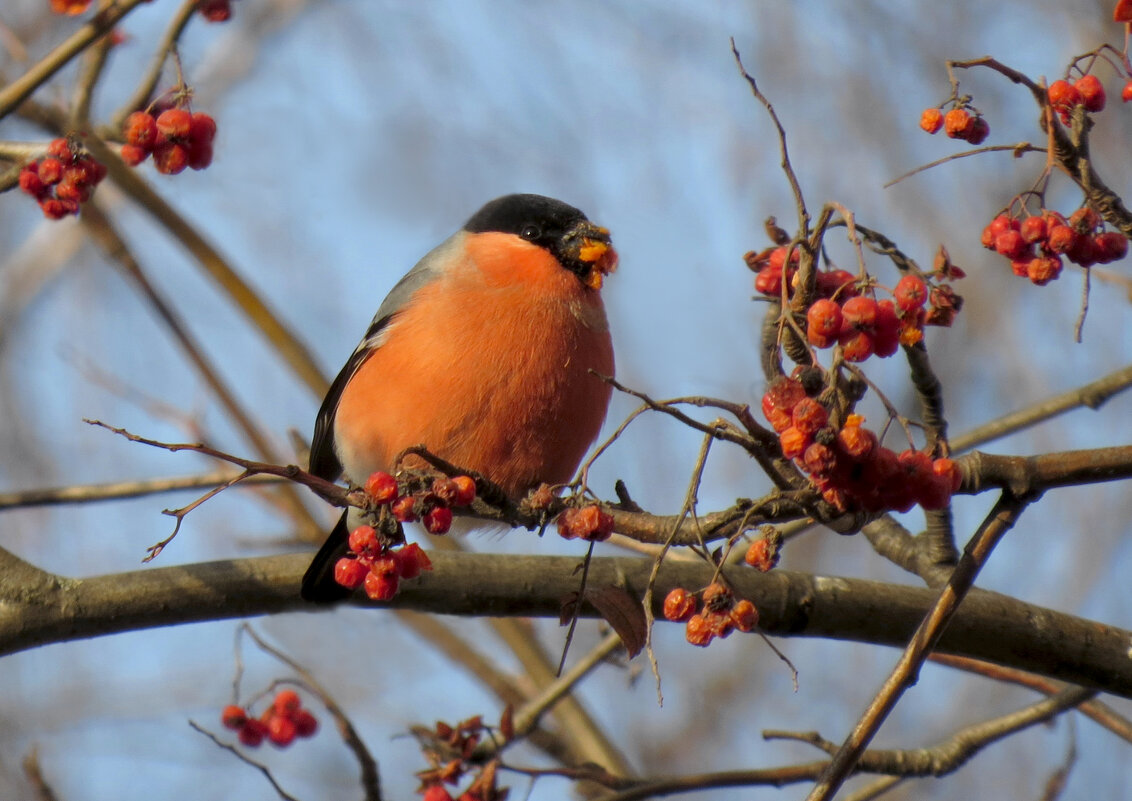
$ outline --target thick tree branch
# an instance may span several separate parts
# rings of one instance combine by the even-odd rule
[[[149,569],[84,579],[68,579],[46,573],[0,549],[0,655],[48,644],[152,627],[313,609],[298,597],[299,580],[310,559],[307,553]],[[1126,655],[1132,632],[1020,602],[995,593],[972,590],[942,636],[938,651],[995,662],[1132,698],[1132,662]],[[759,608],[761,630],[770,635],[823,637],[903,647],[939,594],[934,590],[847,578],[819,576],[776,570],[766,575],[742,568],[726,572],[738,596],[751,599]],[[434,571],[404,585],[390,607],[454,615],[559,617],[562,599],[577,589],[575,557],[432,553]],[[650,558],[593,558],[589,576],[592,587],[623,582],[633,593],[643,595],[652,565]],[[715,571],[705,564],[665,562],[656,580],[657,605],[671,588],[706,586]],[[357,604],[375,606],[358,593]],[[581,615],[596,616],[587,604]]]

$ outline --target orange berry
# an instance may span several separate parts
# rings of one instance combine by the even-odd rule
[[[828,412],[822,405],[812,398],[806,397],[799,401],[795,406],[792,412],[792,426],[810,437],[828,423]]]
[[[1028,262],[1026,275],[1034,285],[1043,286],[1054,280],[1059,276],[1062,269],[1062,263],[1060,257],[1055,255],[1044,257],[1037,257]]]
[[[151,150],[157,142],[158,132],[156,121],[152,115],[143,111],[137,111],[130,114],[126,119],[123,126],[123,135],[127,144],[147,150]]]
[[[933,473],[946,478],[952,494],[960,488],[962,481],[962,473],[957,463],[949,458],[938,458],[933,461],[932,466]]]
[[[849,362],[860,362],[865,360],[874,353],[875,347],[873,336],[868,331],[843,332],[839,340],[842,350],[843,357]]]
[[[278,692],[273,700],[272,708],[276,714],[286,716],[293,716],[301,707],[301,700],[297,692],[292,689],[283,689]]]
[[[188,150],[184,146],[170,142],[166,142],[155,147],[153,153],[154,165],[158,172],[169,175],[179,174],[188,166],[189,160]]]
[[[849,329],[856,331],[863,330],[872,330],[876,322],[877,304],[874,299],[863,295],[847,299],[842,308],[842,331]]]
[[[734,604],[729,615],[730,621],[735,628],[742,632],[749,632],[757,625],[759,617],[758,611],[752,602],[743,598]]]
[[[1049,104],[1058,110],[1067,111],[1081,103],[1081,96],[1079,91],[1066,80],[1057,80],[1048,87],[1047,93]]]
[[[775,430],[780,433],[791,425],[793,408],[801,399],[806,397],[806,392],[801,382],[794,378],[780,377],[771,383],[762,399],[762,411]]]
[[[1021,258],[1028,248],[1028,244],[1021,234],[1019,230],[1009,230],[997,236],[994,242],[994,250],[1008,259],[1016,259]]]
[[[228,705],[222,710],[221,717],[222,725],[226,728],[233,730],[238,730],[246,724],[248,717],[246,710],[238,705]]]
[[[779,558],[778,550],[765,538],[753,540],[744,557],[745,563],[764,573],[768,572],[777,565]]]
[[[943,126],[943,114],[941,110],[937,108],[930,108],[923,110],[920,121],[920,127],[929,134],[936,134]]]
[[[1125,85],[1122,90],[1121,95],[1122,102],[1126,103],[1132,101],[1132,80],[1129,80]]]
[[[396,478],[387,472],[381,471],[376,471],[367,478],[364,487],[367,494],[379,505],[387,504],[397,497],[398,485]]]
[[[789,426],[779,436],[780,445],[784,457],[788,459],[793,459],[801,457],[811,442],[811,437],[804,432],[793,426]]]
[[[705,647],[710,644],[715,635],[711,624],[703,615],[695,614],[688,619],[686,626],[686,640],[693,645],[701,647]]]
[[[694,596],[682,588],[675,588],[666,595],[663,605],[663,615],[668,620],[676,622],[686,622],[696,613],[696,601]]]
[[[53,185],[58,183],[62,178],[64,168],[64,164],[58,158],[50,157],[38,162],[38,176],[41,182],[46,185]]]
[[[291,718],[280,715],[275,715],[267,723],[267,736],[273,745],[282,748],[291,744],[295,738],[297,733],[295,723]]]
[[[1028,243],[1036,243],[1046,239],[1048,231],[1048,224],[1046,218],[1039,216],[1031,216],[1022,221],[1020,231],[1023,240]]]
[[[966,109],[956,108],[947,112],[944,118],[944,127],[946,135],[950,138],[957,139],[965,139],[975,118]]]
[[[724,611],[731,608],[733,597],[731,591],[724,585],[718,582],[713,582],[704,589],[702,599],[705,612],[715,612]]]
[[[130,166],[136,166],[142,163],[149,155],[150,151],[144,148],[134,145],[126,144],[121,147],[120,153],[121,157],[126,164]]]
[[[158,132],[168,139],[181,139],[188,138],[191,130],[192,116],[187,110],[180,108],[171,108],[160,113],[157,117],[155,123]]]

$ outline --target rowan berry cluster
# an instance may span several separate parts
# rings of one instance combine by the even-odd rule
[[[59,138],[49,142],[45,157],[25,165],[19,173],[19,185],[23,191],[35,198],[44,214],[48,219],[59,219],[79,212],[81,204],[89,200],[96,186],[106,175],[105,167],[89,155],[73,148],[67,139]]]
[[[444,785],[457,785],[469,768],[469,762],[484,736],[492,736],[490,728],[482,722],[482,716],[476,716],[453,726],[438,720],[433,730],[423,733],[423,738],[431,744],[425,751],[434,767],[416,774],[422,783],[418,789],[424,801],[504,801],[508,793],[507,788],[498,788],[496,784],[497,760],[491,760],[480,768],[476,777],[456,799]],[[508,741],[514,732],[502,731],[503,739]],[[510,711],[504,713],[504,720],[509,728]]]
[[[614,526],[614,521],[612,516],[598,505],[593,504],[582,507],[568,507],[556,519],[559,534],[565,539],[573,539],[577,538],[594,542],[603,542],[611,536]]]
[[[1057,212],[1043,209],[1037,214],[1020,219],[1004,213],[996,216],[983,230],[981,240],[983,245],[1008,259],[1015,275],[1029,278],[1034,284],[1045,285],[1059,276],[1062,269],[1062,257],[1083,267],[1112,262],[1124,257],[1128,250],[1128,241],[1121,233],[1104,231],[1104,222],[1098,214],[1087,206],[1076,211],[1067,219]]]
[[[191,113],[185,108],[176,107],[162,110],[156,117],[147,111],[135,111],[127,117],[123,126],[124,143],[120,151],[122,159],[131,166],[137,166],[152,154],[155,168],[162,174],[177,174],[188,168],[201,171],[210,165],[213,157],[213,140],[217,130],[215,120],[204,112]]]
[[[686,623],[686,639],[693,645],[705,647],[715,638],[726,638],[734,630],[749,632],[758,624],[759,614],[753,603],[745,599],[736,601],[730,589],[720,583],[716,582],[707,586],[702,593],[702,608],[698,611],[698,602],[695,594],[678,587],[669,592],[663,602],[663,614],[667,620]]]
[[[271,704],[266,707],[259,718],[251,716],[246,708],[236,705],[230,705],[224,708],[221,714],[221,721],[226,728],[236,731],[239,742],[248,747],[257,747],[266,739],[279,748],[286,748],[297,738],[308,738],[313,736],[318,728],[318,721],[309,710],[303,708],[299,694],[289,688],[277,693]]]
[[[839,511],[862,510],[873,513],[892,510],[904,512],[917,504],[927,510],[944,508],[961,483],[962,477],[957,464],[948,458],[933,459],[927,452],[911,449],[897,453],[881,445],[875,433],[863,426],[864,417],[850,413],[841,425],[834,424],[826,407],[807,393],[802,381],[794,377],[782,377],[772,383],[762,400],[763,413],[778,433],[783,456],[794,461],[806,473],[826,501]]]
[[[817,348],[829,348],[836,344],[840,345],[844,359],[851,362],[860,362],[875,354],[883,358],[893,355],[901,344],[909,346],[921,341],[926,317],[925,306],[929,296],[927,284],[918,275],[906,274],[894,289],[893,300],[876,301],[872,296],[854,294],[840,303],[830,298],[818,298],[807,311],[807,340]]]
[[[351,554],[342,558],[335,564],[334,575],[336,583],[351,590],[363,587],[370,600],[388,601],[397,595],[400,580],[416,578],[422,571],[433,569],[426,552],[415,543],[393,548],[383,542],[374,528],[368,525],[363,525],[354,529],[349,535],[348,546]]]
[[[792,296],[795,289],[801,253],[798,247],[778,246],[758,252],[749,252],[743,257],[749,268],[756,273],[755,289],[765,295],[777,299],[781,297],[785,277],[788,298]],[[857,294],[854,275],[844,270],[833,269],[817,272],[815,278],[815,290],[819,298],[851,297]]]
[[[940,108],[931,108],[923,110],[919,126],[929,134],[934,134],[943,129],[947,137],[962,140],[974,145],[979,145],[986,139],[990,131],[989,125],[980,113],[968,107],[959,105],[944,113]]]
[[[420,521],[429,533],[439,535],[447,533],[453,521],[452,507],[467,507],[476,499],[476,483],[470,476],[462,475],[450,478],[438,477],[422,487],[418,486],[414,489],[402,488],[395,477],[383,471],[377,471],[368,478],[364,488],[375,507],[388,506],[391,513],[396,520],[403,523]]]
[[[1073,107],[1082,106],[1088,112],[1101,112],[1106,105],[1106,93],[1099,79],[1094,74],[1087,74],[1073,81],[1065,80],[1057,80],[1050,84],[1047,90],[1047,98],[1050,105],[1057,113],[1063,125],[1070,125]]]

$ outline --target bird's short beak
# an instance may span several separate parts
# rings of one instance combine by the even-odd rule
[[[588,222],[582,223],[571,232],[577,244],[576,258],[589,268],[582,277],[584,285],[596,290],[602,288],[604,276],[614,271],[618,262],[618,256],[611,244],[609,230]]]

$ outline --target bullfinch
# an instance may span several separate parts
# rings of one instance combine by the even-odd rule
[[[489,478],[514,500],[542,483],[567,483],[601,428],[612,388],[593,373],[611,377],[614,369],[612,342],[599,289],[618,261],[607,230],[591,223],[581,211],[561,201],[533,194],[513,194],[488,202],[456,233],[422,258],[394,287],[379,308],[367,332],[331,386],[316,417],[309,472],[331,481],[342,477],[359,486],[376,470],[393,471],[395,458],[407,447],[422,444],[440,458]],[[316,603],[345,599],[350,591],[334,582],[334,564],[347,552],[348,531],[361,522],[356,510],[345,512],[303,577],[301,596]]]

